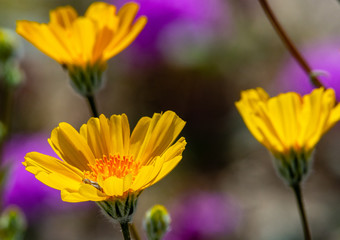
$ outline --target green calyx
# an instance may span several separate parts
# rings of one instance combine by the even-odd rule
[[[94,95],[95,91],[99,89],[102,85],[102,74],[104,71],[106,67],[106,63],[102,64],[103,63],[99,63],[92,65],[88,65],[85,67],[81,66],[77,66],[63,65],[68,71],[71,80],[71,84],[75,91],[84,96],[90,96]]]
[[[132,221],[132,218],[137,206],[137,202],[139,194],[133,193],[128,193],[127,196],[120,198],[115,198],[111,200],[103,201],[96,202],[99,207],[111,218],[116,220],[120,223],[128,223]]]
[[[291,149],[290,154],[286,155],[280,154],[274,154],[274,165],[279,175],[284,181],[288,186],[294,186],[304,180],[309,174],[313,157],[311,152],[302,151],[298,153]]]

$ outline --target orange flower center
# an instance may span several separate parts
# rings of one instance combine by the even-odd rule
[[[97,182],[97,177],[100,176],[105,180],[107,178],[113,176],[120,178],[124,178],[127,174],[132,174],[133,177],[137,175],[140,167],[140,164],[134,161],[132,156],[128,157],[129,156],[123,156],[117,155],[111,155],[108,157],[104,155],[102,159],[96,159],[94,164],[89,164],[90,171],[84,171],[84,179],[92,181]]]

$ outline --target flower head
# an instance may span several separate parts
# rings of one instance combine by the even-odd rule
[[[336,104],[334,91],[330,89],[319,88],[302,97],[298,94],[294,92],[285,93],[271,98],[268,95],[262,88],[258,88],[241,92],[241,100],[236,102],[236,106],[251,133],[261,143],[274,155],[275,159],[279,159],[278,170],[282,176],[281,170],[288,167],[294,176],[294,180],[290,179],[289,181],[300,181],[304,175],[306,175],[311,154],[320,138],[340,119],[340,105]]]
[[[178,163],[181,159],[187,141],[182,137],[172,145],[186,123],[173,112],[169,111],[162,114],[154,114],[152,118],[144,117],[140,119],[131,135],[127,115],[114,115],[109,119],[102,115],[98,118],[92,118],[77,131],[70,125],[66,123],[61,123],[52,132],[49,142],[54,150],[62,160],[46,155],[35,152],[28,153],[25,158],[26,170],[34,174],[38,180],[51,187],[60,190],[62,199],[68,202],[96,201],[112,202],[118,200],[132,199],[139,195],[143,190],[157,182],[170,172]]]
[[[145,26],[147,20],[144,15],[134,21],[136,15],[139,8],[138,4],[132,2],[125,4],[116,14],[116,6],[101,2],[93,2],[87,10],[84,16],[78,16],[77,12],[70,6],[59,7],[50,12],[50,23],[44,24],[23,20],[17,22],[17,32],[46,54],[67,68],[72,79],[77,86],[76,78],[80,79],[84,75],[96,83],[92,78],[99,78],[106,65],[106,61],[119,53],[131,44]]]

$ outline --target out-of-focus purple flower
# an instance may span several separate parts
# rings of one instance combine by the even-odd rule
[[[171,229],[169,233],[165,236],[165,240],[209,240],[218,238],[222,238],[234,232],[238,225],[240,218],[240,213],[238,208],[226,197],[217,193],[201,192],[197,192],[178,200],[176,205],[170,209],[170,213],[172,220]]]
[[[4,191],[4,205],[16,205],[22,209],[28,219],[32,219],[44,210],[48,209],[50,211],[60,209],[67,205],[61,199],[59,191],[48,187],[35,179],[34,175],[25,170],[25,168],[22,163],[27,152],[38,151],[52,156],[57,157],[52,149],[47,142],[48,136],[44,134],[36,134],[34,135],[17,135],[13,137],[5,144],[4,151],[4,164],[9,167],[9,172]]]
[[[162,54],[167,54],[173,50],[180,49],[179,45],[190,45],[199,44],[213,37],[219,32],[228,32],[230,19],[230,15],[228,9],[227,2],[222,0],[135,0],[133,1],[140,4],[140,8],[139,15],[145,15],[149,18],[147,24],[133,45],[137,52],[145,58],[149,57],[156,60]],[[131,0],[122,0],[113,2],[119,6]]]
[[[325,40],[317,43],[311,44],[301,48],[302,54],[315,72],[320,75],[317,76],[326,88],[332,88],[336,91],[337,100],[340,101],[340,38],[337,40]],[[306,74],[294,59],[291,56],[284,64],[278,75],[275,88],[280,92],[295,91],[301,94],[305,94],[310,93],[313,88],[314,88]]]

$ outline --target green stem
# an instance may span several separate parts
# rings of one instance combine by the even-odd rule
[[[300,186],[300,184],[296,184],[291,186],[295,194],[296,199],[300,216],[304,234],[305,240],[311,240],[311,235],[307,219],[304,207],[302,193]]]
[[[306,73],[310,79],[313,85],[318,88],[323,86],[319,79],[314,75],[313,76],[313,72],[311,68],[307,62],[300,53],[296,47],[290,39],[286,33],[277,19],[274,13],[267,2],[267,0],[259,0],[260,4],[262,7],[265,13],[272,25],[284,44],[291,54]]]
[[[132,235],[135,240],[141,240],[141,239],[137,230],[134,224],[132,223],[129,224]]]
[[[96,106],[95,99],[93,95],[89,95],[86,97],[89,104],[89,106],[92,112],[93,117],[99,117],[98,112]]]
[[[120,222],[120,224],[124,238],[124,240],[131,240],[129,229],[129,225],[128,222]]]

